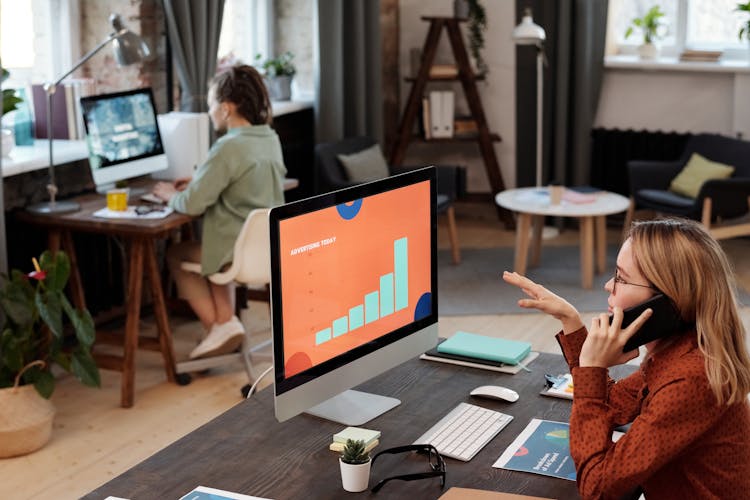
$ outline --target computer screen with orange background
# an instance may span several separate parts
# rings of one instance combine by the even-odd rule
[[[280,221],[279,234],[282,301],[284,368],[285,376],[290,377],[430,314],[431,272],[430,183],[425,181]]]

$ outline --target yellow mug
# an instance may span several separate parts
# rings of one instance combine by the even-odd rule
[[[127,210],[128,198],[128,189],[112,189],[107,191],[106,195],[107,199],[107,208],[112,211],[123,211]]]

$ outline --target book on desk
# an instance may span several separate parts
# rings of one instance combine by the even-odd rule
[[[421,355],[420,359],[477,368],[505,373],[514,374],[524,369],[529,370],[525,367],[537,357],[539,353],[531,351],[531,343],[515,341],[462,332],[457,332],[454,336],[449,339],[440,340],[438,346]]]

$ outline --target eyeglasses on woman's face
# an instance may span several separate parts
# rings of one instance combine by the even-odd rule
[[[656,291],[660,291],[657,288],[650,284],[641,284],[628,282],[619,275],[619,269],[615,268],[613,283],[612,294],[616,294],[617,284],[623,285],[634,286],[645,288],[648,288]]]

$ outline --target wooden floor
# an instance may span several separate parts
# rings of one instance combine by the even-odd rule
[[[0,460],[0,499],[60,499],[77,498],[126,470],[187,433],[220,414],[240,401],[240,388],[249,380],[241,364],[194,377],[192,383],[184,387],[166,383],[160,356],[156,353],[139,351],[137,358],[135,407],[128,409],[119,408],[119,373],[102,371],[103,386],[101,390],[86,388],[67,376],[60,378],[52,400],[57,409],[52,440],[41,450],[23,457]],[[553,336],[558,327],[557,322],[541,315],[527,314],[440,317],[439,334],[447,337],[459,329],[480,333],[530,341],[535,350],[557,353],[558,348]],[[457,212],[458,227],[462,248],[513,246],[514,234],[501,228],[492,206],[474,205],[459,205]],[[197,322],[173,319],[177,359],[184,359],[198,340],[200,327]],[[750,259],[741,257],[749,254],[750,242],[733,240],[725,246],[733,261],[740,281],[750,290]],[[251,303],[250,309],[242,318],[258,340],[270,336],[267,304]],[[551,245],[577,245],[578,231],[567,230],[555,238],[544,243]],[[256,375],[269,366],[268,352],[261,351],[257,360]],[[439,241],[441,248],[449,248],[444,222],[440,220]],[[607,237],[613,243],[619,242],[619,230],[612,228]],[[743,308],[743,318],[746,328],[750,328],[750,309]],[[146,329],[153,328],[147,319],[142,326]],[[271,382],[267,376],[261,387]]]

